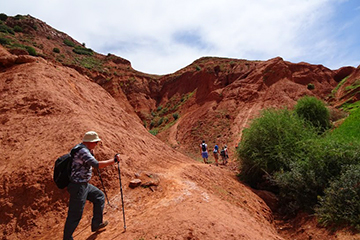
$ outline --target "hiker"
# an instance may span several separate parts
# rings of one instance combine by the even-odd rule
[[[93,203],[93,216],[91,224],[91,228],[92,232],[102,229],[109,223],[103,220],[103,212],[105,201],[104,193],[96,187],[89,183],[92,175],[92,168],[100,169],[119,161],[119,155],[114,156],[116,158],[103,161],[96,160],[93,155],[93,150],[101,140],[96,132],[90,131],[84,134],[82,142],[73,148],[81,148],[74,153],[73,160],[71,167],[70,184],[66,187],[70,195],[68,214],[65,225],[63,239],[66,240],[73,239],[72,235],[79,223],[81,219],[86,200],[88,200]]]
[[[215,145],[214,149],[213,150],[213,154],[215,161],[216,166],[218,166],[219,151],[218,145]]]
[[[210,163],[208,162],[208,158],[207,143],[206,145],[205,141],[204,139],[200,145],[200,152],[204,161],[205,165],[206,164]]]
[[[226,165],[228,161],[227,159],[229,158],[228,154],[227,145],[224,145],[224,146],[221,151],[220,154],[220,155],[222,158],[223,163],[221,164]]]

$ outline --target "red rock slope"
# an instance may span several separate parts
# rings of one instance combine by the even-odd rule
[[[0,231],[5,239],[60,239],[66,214],[66,206],[68,198],[66,191],[57,189],[52,180],[53,165],[56,158],[65,153],[80,140],[85,131],[96,130],[104,141],[95,154],[98,159],[112,158],[115,152],[120,152],[122,156],[121,166],[127,224],[127,231],[122,233],[123,227],[118,176],[116,166],[109,167],[102,173],[110,200],[114,207],[106,206],[105,219],[109,220],[110,224],[105,231],[96,236],[90,232],[91,206],[87,204],[83,218],[75,233],[76,239],[228,239],[282,239],[277,233],[272,220],[271,212],[264,202],[249,189],[236,180],[232,172],[213,166],[198,163],[172,149],[152,135],[132,116],[126,113],[108,92],[92,81],[71,68],[55,65],[42,59],[29,57],[27,63],[19,64],[11,60],[9,64],[1,66],[0,79],[1,110],[0,115],[1,125],[0,132],[1,148]],[[160,183],[158,187],[129,189],[128,183],[137,173],[146,172],[159,176]],[[1,63],[10,58],[17,58],[1,48]],[[99,177],[93,176],[93,183],[100,187]]]

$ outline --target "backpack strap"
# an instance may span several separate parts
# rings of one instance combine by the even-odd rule
[[[74,156],[77,152],[83,148],[84,148],[86,147],[82,144],[77,144],[76,146],[71,149],[70,154],[73,158]]]

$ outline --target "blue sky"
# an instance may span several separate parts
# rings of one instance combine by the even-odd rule
[[[337,69],[344,66],[352,66],[356,67],[360,65],[360,1],[355,0],[215,0],[103,0],[14,0],[3,1],[0,12],[13,16],[20,14],[25,15],[29,14],[45,22],[54,28],[67,34],[97,52],[104,54],[111,53],[129,60],[137,71],[153,74],[165,74],[172,73],[188,65],[200,57],[211,56],[253,60],[266,60],[279,56],[292,63],[305,62],[312,64],[321,64],[331,69]]]

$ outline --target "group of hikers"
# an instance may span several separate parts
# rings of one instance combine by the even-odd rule
[[[218,145],[215,145],[212,152],[215,160],[215,165],[218,166],[219,164],[219,155],[221,156],[222,160],[222,164],[225,165],[227,164],[229,156],[228,157],[228,152],[227,145],[224,145],[220,151]],[[209,164],[210,163],[208,159],[209,157],[208,150],[208,146],[205,142],[205,140],[204,139],[200,145],[200,152],[202,157],[205,164]]]

